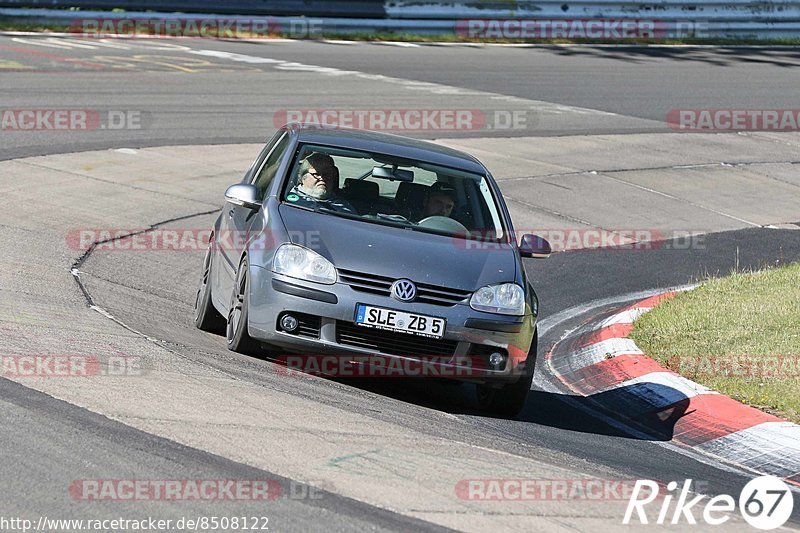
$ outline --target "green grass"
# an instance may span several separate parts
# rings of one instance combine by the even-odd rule
[[[631,337],[642,350],[665,366],[691,379],[745,403],[793,421],[800,422],[800,263],[787,266],[749,273],[735,273],[728,277],[708,281],[695,290],[679,294],[661,304],[635,322]]]
[[[68,25],[46,25],[35,23],[20,22],[9,18],[0,18],[0,31],[14,31],[37,32],[47,33],[48,32],[66,32],[70,29]]]

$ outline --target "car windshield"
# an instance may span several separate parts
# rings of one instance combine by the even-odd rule
[[[380,154],[307,144],[299,147],[284,190],[282,200],[290,205],[377,224],[397,226],[412,230],[436,233],[459,237],[496,240],[505,237],[500,212],[485,176],[461,170]]]

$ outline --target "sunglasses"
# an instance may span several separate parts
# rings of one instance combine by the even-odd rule
[[[309,172],[305,173],[311,176],[316,179],[320,179],[327,180],[332,178],[332,175],[329,173],[324,174],[315,172],[307,171]]]

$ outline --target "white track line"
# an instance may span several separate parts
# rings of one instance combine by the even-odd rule
[[[765,423],[716,439],[695,447],[689,447],[669,441],[653,441],[649,435],[588,405],[565,394],[546,382],[544,389],[559,394],[564,402],[616,428],[642,440],[647,440],[668,451],[677,453],[719,470],[741,475],[762,475],[766,470],[786,478],[798,472],[786,473],[800,463],[800,453],[795,464],[794,448],[800,446],[800,427],[790,423]],[[638,292],[597,300],[561,311],[539,324],[540,335],[566,322],[598,308],[634,300],[642,300],[658,294],[688,290],[699,285],[693,284],[672,288]],[[668,373],[652,373],[626,382],[628,383],[645,382],[660,382],[668,387],[681,388],[680,399],[694,395],[715,393],[687,379]],[[791,461],[789,468],[772,464],[769,457],[761,455],[739,457],[740,450],[753,446],[757,450],[768,450],[764,442],[775,442],[776,455],[783,449],[789,450]],[[551,359],[547,358],[546,362],[550,374],[563,383]],[[575,328],[561,338],[560,343],[580,328]],[[790,485],[791,491],[800,494],[800,487]],[[680,383],[671,380],[680,377]],[[671,401],[664,397],[665,402]]]
[[[587,303],[571,307],[561,311],[538,322],[538,329],[540,338],[556,326],[571,319],[575,318],[596,309],[630,301],[641,300],[667,292],[675,292],[689,290],[698,286],[700,284],[688,284],[685,285],[660,289],[652,289],[633,292],[617,296],[594,300]]]

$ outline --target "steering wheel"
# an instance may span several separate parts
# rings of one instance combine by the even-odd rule
[[[432,229],[440,231],[444,231],[453,233],[468,232],[467,228],[459,222],[449,217],[441,216],[429,216],[419,221],[418,226]]]

